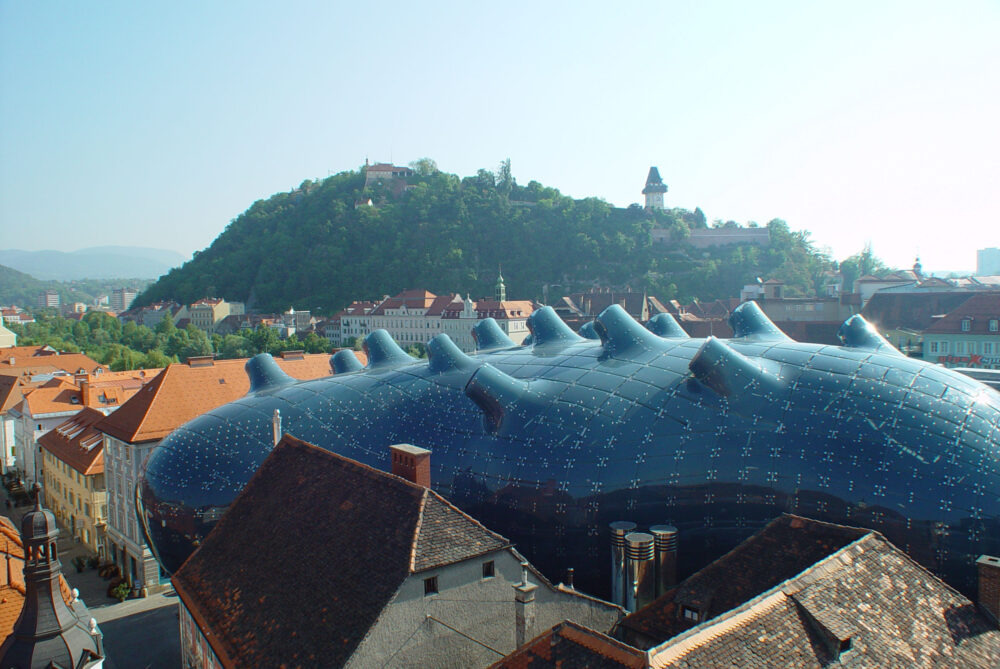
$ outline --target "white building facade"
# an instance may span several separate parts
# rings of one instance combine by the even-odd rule
[[[107,519],[105,556],[119,566],[123,577],[140,590],[144,588],[151,594],[164,590],[170,582],[161,571],[139,528],[135,508],[135,489],[141,466],[151,451],[159,444],[159,440],[137,444],[131,444],[104,433],[104,462],[108,512]]]

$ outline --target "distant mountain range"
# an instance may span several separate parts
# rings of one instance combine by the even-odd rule
[[[154,248],[123,246],[102,246],[83,249],[72,252],[50,251],[0,250],[0,264],[28,274],[38,279],[66,281],[82,279],[105,279],[129,277],[155,279],[185,262],[187,258],[175,251]]]

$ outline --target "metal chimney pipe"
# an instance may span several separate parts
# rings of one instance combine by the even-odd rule
[[[625,536],[637,528],[635,523],[628,521],[616,521],[610,523],[611,537],[611,594],[610,601],[621,606],[625,606],[625,573],[626,569],[625,550]]]
[[[649,528],[654,538],[656,571],[656,590],[655,595],[657,598],[676,584],[677,570],[677,539],[678,532],[677,528],[671,525],[656,525]]]
[[[632,532],[625,536],[626,566],[627,564],[626,581],[627,589],[625,607],[629,612],[635,612],[650,603],[655,597],[655,582],[654,539],[653,535],[642,532]]]

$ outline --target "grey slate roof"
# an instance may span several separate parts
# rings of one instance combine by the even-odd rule
[[[510,542],[450,505],[433,491],[285,435],[198,550],[184,564],[173,577],[175,588],[222,662],[226,667],[339,666],[346,662],[409,574],[466,559],[509,546]]]
[[[987,621],[970,601],[935,577],[873,531],[797,575],[736,608],[651,649],[651,667],[763,666],[825,667],[835,662],[853,667],[1000,667],[1000,632]]]
[[[867,530],[811,520],[787,513],[770,522],[767,526],[726,554],[688,578],[644,608],[628,616],[621,624],[624,636],[645,647],[662,643],[695,625],[682,616],[683,607],[698,611],[703,621],[725,614],[805,570],[867,534]]]

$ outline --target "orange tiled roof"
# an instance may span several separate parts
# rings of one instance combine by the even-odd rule
[[[64,377],[56,377],[25,393],[26,394],[20,405],[22,413],[25,411],[36,417],[41,415],[72,411],[77,411],[83,408],[81,403],[79,387]]]
[[[372,315],[384,315],[387,309],[398,309],[404,306],[409,309],[425,309],[429,308],[437,297],[435,294],[423,289],[410,289],[384,300],[375,308],[371,311]]]
[[[24,396],[23,405],[33,416],[79,410],[86,406],[98,409],[114,409],[120,406],[141,389],[144,384],[152,380],[160,369],[119,372],[107,372],[102,374],[73,377],[55,377],[34,388],[24,388],[22,392]]]
[[[93,373],[98,369],[107,371],[108,367],[97,362],[88,356],[80,353],[59,353],[49,347],[33,346],[18,346],[12,347],[0,348],[0,373],[22,373],[31,367],[52,367],[72,373],[78,373],[81,369],[85,373]]]
[[[20,403],[23,399],[25,392],[41,384],[38,382],[32,382],[29,378],[24,376],[0,374],[0,414],[4,414],[11,408]]]
[[[535,307],[533,302],[529,300],[517,301],[508,301],[478,300],[476,304],[477,315],[481,318],[491,317],[503,320],[514,318],[525,318],[533,312]]]
[[[39,445],[57,458],[85,476],[104,473],[103,442],[103,434],[94,426],[105,417],[103,413],[93,408],[84,408],[80,412],[43,435],[38,440]]]
[[[247,359],[208,361],[201,364],[177,363],[169,366],[117,410],[98,423],[98,429],[127,443],[139,443],[161,439],[182,424],[212,409],[242,397],[249,391],[250,384],[244,368]],[[301,380],[314,379],[331,374],[328,354],[308,354],[294,359],[275,358],[278,364],[288,375]]]

